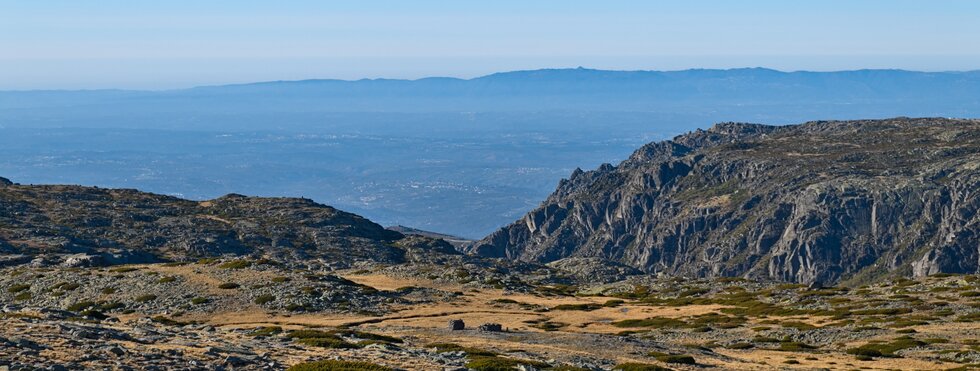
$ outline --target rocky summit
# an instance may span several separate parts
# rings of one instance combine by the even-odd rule
[[[43,186],[15,185],[8,181],[0,181],[0,250],[7,259],[34,259],[70,265],[100,265],[176,261],[230,255],[263,255],[280,261],[305,263],[321,261],[342,267],[356,261],[401,262],[405,252],[389,243],[404,238],[402,234],[388,230],[364,218],[304,199],[247,197],[239,195],[228,195],[211,201],[199,202],[130,190],[72,186]]]
[[[823,121],[787,126],[727,123],[643,146],[618,166],[606,164],[593,171],[576,170],[546,201],[521,219],[466,248],[478,255],[548,263],[570,258],[592,258],[612,266],[627,265],[649,274],[692,277],[740,277],[811,284],[863,283],[889,276],[922,276],[939,273],[976,273],[980,267],[980,195],[980,120],[894,118],[885,120]]]

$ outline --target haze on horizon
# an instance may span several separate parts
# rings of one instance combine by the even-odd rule
[[[827,71],[873,68],[894,68],[929,71],[978,69],[980,62],[980,23],[975,22],[980,3],[969,1],[827,1],[804,4],[783,1],[615,2],[558,1],[470,3],[446,1],[368,1],[352,3],[228,1],[194,2],[185,0],[165,2],[106,0],[83,2],[59,1],[13,1],[0,3],[0,90],[103,88],[162,89],[245,82],[321,78],[416,78],[432,76],[472,77],[509,70],[578,67],[619,70],[675,70],[691,68],[765,67],[774,69]]]

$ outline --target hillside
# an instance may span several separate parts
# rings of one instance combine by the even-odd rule
[[[343,267],[356,261],[402,262],[404,250],[390,246],[390,242],[401,239],[403,235],[386,229],[364,218],[304,199],[247,197],[233,194],[209,201],[199,202],[132,190],[60,185],[16,185],[4,179],[0,183],[0,252],[23,257],[60,260],[76,254],[76,264],[108,264],[143,263],[170,260],[180,261],[226,255],[246,255],[265,256],[286,262],[311,262],[318,261]]]
[[[887,276],[921,276],[937,273],[977,273],[980,242],[980,196],[980,120],[898,118],[885,120],[812,122],[789,126],[724,123],[642,147],[618,166],[604,165],[589,173],[577,169],[542,205],[519,220],[469,247],[469,251],[480,255],[546,263],[568,258],[596,258],[635,267],[647,273],[697,277],[734,276],[814,284],[863,282]]]

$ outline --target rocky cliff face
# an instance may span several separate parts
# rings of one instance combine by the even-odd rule
[[[566,258],[597,258],[634,267],[647,273],[695,277],[736,276],[806,283],[864,282],[890,275],[920,276],[941,272],[974,273],[980,265],[980,120],[898,118],[889,120],[816,122],[780,127],[729,122],[642,147],[619,166],[605,165],[591,172],[574,171],[541,206],[516,222],[468,247],[469,252],[490,257],[504,257],[524,261],[551,262]]]
[[[83,256],[64,260],[81,264],[137,263],[164,260],[183,260],[224,255],[265,255],[283,261],[301,261],[316,259],[341,265],[357,261],[398,262],[403,261],[405,251],[390,243],[403,237],[400,233],[388,230],[364,218],[304,199],[250,197],[230,195],[203,203],[124,189],[105,189],[75,186],[24,186],[0,180],[0,254],[33,256],[59,256],[77,254]]]

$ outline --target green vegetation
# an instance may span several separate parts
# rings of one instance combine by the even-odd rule
[[[357,344],[350,343],[331,333],[318,330],[296,330],[288,333],[287,337],[294,339],[295,342],[309,346],[336,349],[349,349],[358,348]]]
[[[139,302],[147,302],[152,301],[157,299],[157,296],[152,294],[145,294],[147,295],[142,295],[135,298],[134,301]]]
[[[650,352],[648,355],[662,362],[672,364],[689,364],[691,365],[696,364],[694,357],[689,355],[679,355],[669,354],[657,352]]]
[[[902,350],[926,345],[928,343],[909,337],[901,337],[892,340],[891,342],[871,342],[856,348],[848,349],[847,353],[856,355],[860,355],[868,357],[901,357],[894,352]]]
[[[240,287],[240,285],[236,283],[232,283],[228,282],[230,283],[223,283],[218,286],[221,289],[236,289]]]
[[[564,304],[558,305],[552,308],[552,310],[569,311],[590,311],[602,308],[602,305],[591,303],[584,303],[580,304]]]
[[[29,292],[20,292],[14,296],[14,300],[19,301],[24,301],[29,300],[33,297],[31,293]]]
[[[635,363],[625,363],[617,365],[612,369],[616,370],[627,371],[670,371],[670,369],[656,365],[649,364]]]
[[[325,337],[323,338],[307,338],[297,339],[296,342],[305,345],[315,347],[335,349],[351,349],[358,348],[359,346],[335,337]]]
[[[235,260],[229,261],[218,265],[219,268],[228,269],[244,269],[252,266],[254,262],[247,260]]]
[[[16,293],[21,292],[27,290],[31,288],[31,285],[27,284],[16,284],[9,287],[8,287],[7,291],[10,293]]]
[[[800,342],[789,341],[785,341],[780,343],[778,350],[783,351],[807,351],[817,349],[817,347]]]
[[[269,303],[277,299],[276,298],[275,296],[270,294],[263,294],[258,296],[257,296],[254,301],[255,304],[262,305]]]
[[[678,319],[662,317],[652,317],[654,318],[642,319],[630,319],[613,322],[612,325],[623,328],[645,327],[658,328],[681,328],[687,326],[687,323]]]
[[[361,339],[369,340],[387,343],[401,343],[404,341],[402,339],[390,336],[366,332],[357,331],[353,330],[338,330],[338,331],[331,332],[336,335],[351,337],[355,337]]]
[[[289,367],[286,371],[394,371],[393,369],[379,365],[367,362],[352,361],[328,360],[319,361],[299,364]]]
[[[156,316],[150,319],[154,322],[170,326],[184,326],[188,324],[188,323],[177,321],[166,317],[161,315]]]
[[[284,330],[278,326],[265,326],[267,327],[262,327],[254,329],[249,335],[256,336],[272,336],[280,333]]]
[[[196,297],[192,299],[191,298],[191,303],[195,305],[199,305],[209,303],[210,301],[210,299],[203,297]]]
[[[168,283],[175,282],[177,279],[177,277],[173,276],[164,276],[166,277],[162,277],[156,282],[161,283]]]
[[[469,356],[470,361],[465,364],[467,368],[479,371],[503,371],[514,370],[521,365],[529,366],[540,369],[545,368],[550,368],[550,365],[546,363],[528,360],[524,360],[494,356]]]
[[[69,306],[66,309],[70,311],[76,312],[91,308],[96,306],[96,303],[92,301],[83,301],[76,303]]]

